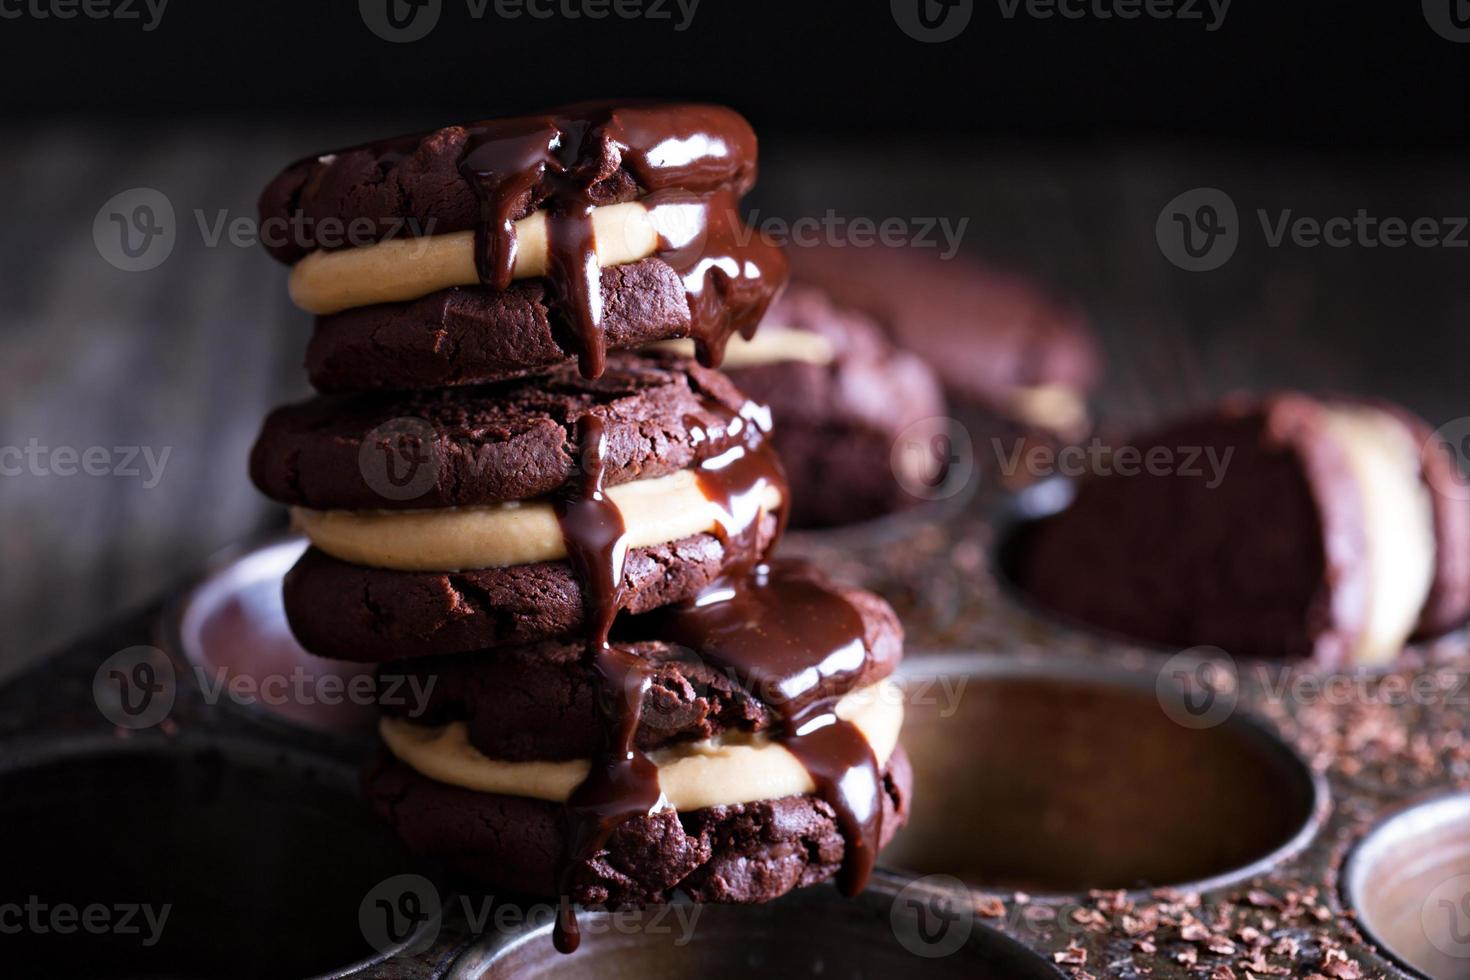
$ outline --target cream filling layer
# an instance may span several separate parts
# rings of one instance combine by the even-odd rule
[[[436,235],[388,240],[366,246],[331,252],[315,251],[294,264],[289,277],[289,295],[299,308],[320,316],[366,305],[415,299],[441,289],[479,284],[473,230]],[[682,228],[660,229],[661,214],[675,221],[688,218],[675,208],[653,212],[637,201],[594,208],[591,215],[597,260],[604,267],[634,262],[653,255],[659,246],[661,229],[674,241],[688,232]],[[513,279],[541,277],[548,271],[547,213],[539,210],[514,223],[516,246]]]
[[[1327,431],[1344,450],[1362,501],[1369,574],[1364,627],[1351,652],[1354,663],[1373,665],[1389,662],[1400,652],[1417,625],[1432,586],[1436,559],[1436,539],[1431,491],[1422,479],[1419,448],[1407,426],[1390,414],[1370,407],[1333,405],[1327,413]]]
[[[708,740],[655,751],[648,755],[657,767],[663,805],[683,811],[771,799],[814,792],[816,787],[803,764],[777,740],[761,735]],[[590,771],[589,760],[510,762],[489,758],[469,743],[467,726],[461,721],[440,727],[421,726],[395,717],[381,720],[380,733],[392,754],[425,778],[474,791],[565,802]],[[836,714],[863,732],[881,768],[886,764],[896,746],[903,718],[902,691],[894,682],[886,680],[846,694],[836,705]]]
[[[835,348],[829,339],[815,332],[769,324],[761,326],[753,338],[749,340],[738,334],[731,337],[727,345],[721,367],[726,370],[785,362],[801,362],[819,365],[829,365],[835,358]],[[695,353],[694,341],[685,339],[660,342],[653,346],[691,356]]]
[[[321,551],[352,564],[409,571],[452,571],[513,566],[560,560],[567,556],[563,534],[552,504],[543,498],[484,506],[413,511],[358,511],[293,508],[293,522]],[[628,549],[658,545],[718,529],[724,512],[706,497],[693,470],[684,470],[662,477],[631,482],[608,488],[606,495],[622,513]],[[767,484],[759,504],[769,513],[782,505],[780,488]]]

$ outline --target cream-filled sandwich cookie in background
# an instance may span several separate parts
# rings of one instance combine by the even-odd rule
[[[750,398],[771,408],[774,442],[792,487],[791,523],[798,527],[831,527],[873,519],[923,503],[944,480],[946,461],[937,457],[926,444],[921,452],[904,452],[898,443],[913,427],[946,417],[945,401],[934,372],[916,355],[896,349],[866,316],[844,308],[814,288],[793,286],[777,300],[752,338],[733,337],[722,367]],[[677,349],[686,341],[665,345]]]
[[[1082,623],[1172,646],[1211,645],[1238,656],[1309,658],[1326,667],[1382,666],[1393,662],[1408,643],[1453,629],[1470,615],[1470,579],[1465,556],[1470,545],[1470,500],[1449,477],[1456,465],[1425,423],[1398,406],[1368,400],[1285,393],[1228,399],[1214,410],[1128,441],[1129,457],[1114,449],[1112,460],[1134,463],[1081,479],[1073,505],[1037,526],[1018,564],[1023,586],[1048,606]]]
[[[1088,402],[1102,375],[1101,347],[1090,319],[1079,304],[1056,294],[1020,272],[1000,268],[966,253],[956,240],[941,247],[872,247],[816,246],[791,249],[793,281],[819,287],[846,307],[869,315],[893,345],[921,357],[938,376],[949,402],[977,426],[976,435],[1053,448],[1084,441],[1092,427]],[[1028,473],[989,468],[988,476],[1012,486],[1030,482]]]

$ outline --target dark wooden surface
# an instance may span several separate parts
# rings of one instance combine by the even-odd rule
[[[174,583],[220,548],[280,518],[246,480],[244,458],[267,407],[307,391],[299,364],[310,321],[286,299],[284,271],[257,248],[205,244],[194,214],[251,217],[256,191],[279,165],[307,151],[368,135],[380,127],[281,131],[256,124],[209,130],[24,129],[10,134],[0,167],[9,217],[0,233],[0,446],[170,447],[159,485],[146,489],[140,477],[0,475],[0,616],[0,676]],[[1468,249],[1267,246],[1254,211],[1311,216],[1448,217],[1470,213],[1470,168],[1457,156],[1287,156],[1273,151],[1174,146],[1078,147],[936,145],[888,150],[782,144],[766,141],[762,182],[751,202],[764,215],[969,219],[963,249],[1033,272],[1082,300],[1099,324],[1110,365],[1099,403],[1104,419],[1126,426],[1186,407],[1231,388],[1293,385],[1377,393],[1403,400],[1438,424],[1465,414],[1464,367],[1470,360]],[[1160,209],[1177,193],[1198,186],[1217,186],[1232,196],[1243,219],[1241,247],[1224,267],[1208,273],[1187,273],[1166,262],[1153,237]],[[110,195],[142,185],[167,194],[178,220],[178,243],[168,260],[149,272],[127,273],[106,264],[92,243],[92,219]]]

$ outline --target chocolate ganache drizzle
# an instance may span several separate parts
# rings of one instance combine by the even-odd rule
[[[587,648],[598,682],[598,709],[603,720],[601,744],[585,780],[574,790],[564,810],[564,848],[558,885],[562,895],[553,936],[557,948],[563,952],[576,951],[581,935],[570,900],[574,870],[601,848],[619,823],[657,808],[661,797],[656,766],[633,743],[650,672],[644,660],[610,645],[607,638],[621,604],[626,549],[625,524],[617,506],[603,493],[607,439],[603,419],[588,413],[577,420],[577,440],[583,473],[571,492],[556,499],[555,507],[571,563],[583,584],[588,620]]]
[[[459,168],[481,201],[476,233],[476,266],[482,284],[504,290],[512,280],[517,248],[514,222],[536,204],[546,208],[549,256],[548,277],[554,297],[575,333],[571,340],[584,376],[599,377],[605,364],[600,267],[592,219],[593,208],[627,196],[617,188],[617,178],[625,171],[635,183],[659,233],[657,256],[672,266],[682,279],[691,318],[691,332],[702,364],[718,366],[730,334],[737,330],[750,337],[787,271],[781,250],[745,226],[739,216],[738,199],[755,181],[755,136],[740,115],[718,106],[679,104],[620,105],[592,102],[541,115],[472,124]],[[606,148],[617,165],[610,173]]]
[[[839,883],[849,895],[861,890],[871,870],[881,834],[883,782],[874,754],[860,730],[836,716],[835,703],[864,669],[868,655],[862,617],[849,602],[796,562],[770,562],[760,545],[766,488],[778,486],[784,503],[788,491],[779,460],[766,440],[770,412],[749,403],[734,415],[712,401],[705,406],[721,420],[723,434],[709,430],[696,419],[686,419],[696,444],[718,441],[732,445],[700,462],[696,473],[703,495],[719,510],[717,533],[727,551],[727,572],[695,599],[637,618],[629,632],[680,643],[732,675],[780,715],[779,740],[805,765],[820,795],[834,810],[849,847]],[[583,582],[588,622],[587,647],[598,683],[604,738],[585,781],[572,793],[565,810],[565,844],[558,884],[562,896],[553,939],[561,952],[574,952],[581,938],[571,903],[575,872],[594,855],[623,821],[655,810],[661,803],[656,766],[635,745],[634,738],[652,668],[645,660],[612,647],[607,640],[621,605],[626,550],[622,515],[602,491],[607,438],[602,420],[588,414],[576,425],[583,476],[555,505],[572,564]]]
[[[736,555],[724,575],[692,600],[659,610],[648,617],[656,637],[688,647],[733,678],[780,716],[779,739],[810,773],[819,796],[833,808],[848,847],[838,885],[849,895],[861,892],[869,878],[881,837],[883,790],[882,774],[868,740],[856,726],[836,715],[836,703],[866,668],[868,655],[863,618],[850,602],[821,581],[807,564],[793,561],[773,561],[759,551],[754,487],[769,479],[780,479],[784,497],[787,488],[775,457],[752,453],[719,455],[701,467],[697,476],[705,496],[721,508],[719,536]],[[769,412],[758,426],[748,404],[741,414],[752,434],[769,430]],[[774,478],[761,470],[768,465],[778,468]]]

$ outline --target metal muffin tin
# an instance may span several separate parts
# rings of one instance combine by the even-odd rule
[[[35,896],[60,904],[172,902],[174,910],[160,942],[145,949],[136,935],[0,935],[0,959],[38,958],[47,976],[308,975],[419,978],[733,975],[1083,977],[1272,976],[1470,976],[1470,878],[1470,770],[1470,712],[1451,701],[1371,704],[1304,698],[1294,685],[1314,675],[1240,660],[1205,694],[1188,685],[1208,662],[1060,623],[1007,584],[1003,567],[1031,521],[1067,504],[1067,486],[1048,482],[1016,494],[927,509],[858,528],[791,536],[791,550],[892,597],[908,625],[906,741],[915,771],[915,811],[865,895],[851,901],[820,885],[762,907],[674,907],[654,914],[585,913],[585,949],[567,959],[550,950],[550,906],[446,878],[407,856],[361,802],[356,773],[373,744],[370,713],[339,704],[271,701],[251,685],[303,666],[320,694],[352,680],[292,650],[272,595],[301,544],[282,538],[224,557],[189,589],[0,685],[0,905]],[[1451,682],[1464,676],[1464,638],[1454,637],[1393,673],[1348,679],[1367,693],[1425,678]],[[255,697],[219,686],[221,658],[208,647],[223,636],[233,655],[222,658]],[[151,686],[166,706],[139,706],[137,692]],[[239,651],[268,650],[258,665]]]

